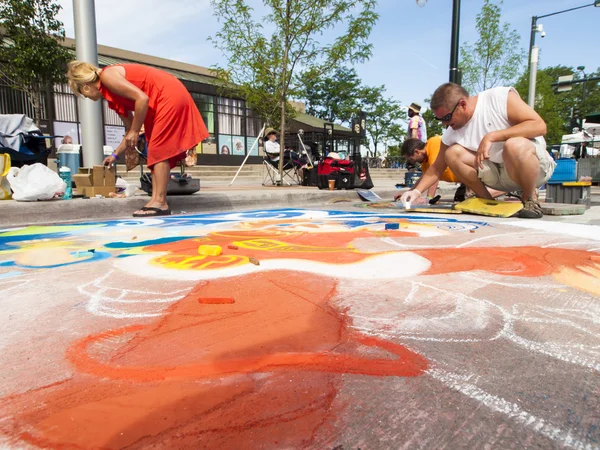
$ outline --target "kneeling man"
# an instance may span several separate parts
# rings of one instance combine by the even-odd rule
[[[431,106],[436,118],[448,127],[443,136],[439,156],[413,189],[404,193],[401,199],[403,203],[416,201],[422,193],[439,180],[448,166],[458,180],[473,190],[478,197],[488,199],[493,198],[486,187],[505,192],[521,191],[524,208],[517,215],[522,218],[541,218],[543,214],[536,193],[536,188],[544,184],[551,176],[556,165],[547,150],[543,136],[546,132],[546,125],[542,118],[520,98],[515,89],[510,87],[496,87],[471,97],[465,89],[455,83],[447,83],[437,88],[432,97]]]

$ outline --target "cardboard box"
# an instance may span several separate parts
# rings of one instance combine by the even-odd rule
[[[107,168],[103,166],[94,166],[91,168],[80,168],[79,173],[72,176],[76,186],[78,194],[90,197],[101,195],[107,197],[110,192],[115,192],[116,188],[116,177],[115,168]]]

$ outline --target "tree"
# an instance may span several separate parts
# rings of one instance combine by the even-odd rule
[[[377,156],[378,144],[388,141],[394,141],[399,142],[407,132],[399,125],[398,121],[406,119],[406,114],[401,107],[400,103],[390,98],[386,98],[382,95],[385,90],[384,86],[378,87],[367,87],[362,90],[361,103],[360,108],[367,113],[367,132],[373,143],[374,149],[374,155]]]
[[[52,0],[1,0],[0,5],[0,24],[4,29],[4,34],[0,36],[0,73],[4,79],[12,88],[24,92],[34,111],[34,120],[39,127],[41,113],[41,94],[48,85],[64,80],[66,64],[70,57],[69,51],[61,45],[64,35],[63,25],[56,17],[61,7]]]
[[[427,132],[427,137],[431,137],[443,134],[443,128],[440,121],[437,120],[432,110],[428,108],[422,115],[423,119],[425,120]],[[430,99],[426,99],[426,102],[430,102]]]
[[[565,66],[555,66],[541,69],[537,73],[535,108],[547,125],[547,133],[545,137],[548,144],[556,144],[560,143],[563,135],[572,133],[571,119],[574,109],[579,109],[581,116],[600,110],[600,87],[597,82],[587,82],[585,88],[585,99],[582,99],[583,89],[583,83],[574,85],[571,91],[557,93],[551,85],[557,81],[559,76],[577,74],[576,79],[580,77],[574,68]],[[514,86],[525,101],[528,97],[529,73],[525,72]],[[588,74],[589,77],[599,76],[600,70],[595,73]]]
[[[260,22],[252,19],[253,9],[243,0],[211,0],[215,17],[223,24],[213,41],[215,46],[223,51],[228,60],[227,68],[218,68],[217,74],[229,88],[238,92],[263,119],[277,125],[281,132],[280,177],[283,171],[286,119],[293,113],[287,101],[299,87],[299,77],[297,73],[300,67],[313,68],[315,77],[345,62],[363,62],[371,56],[372,46],[367,41],[372,28],[378,18],[378,14],[374,12],[377,0],[263,0],[267,14],[261,14]],[[341,25],[346,25],[346,29],[329,42],[322,41],[324,32],[337,33]],[[264,35],[263,22],[268,22],[274,30],[270,37]],[[280,113],[279,120],[275,120],[273,112],[279,108]]]
[[[350,125],[352,117],[356,117],[359,110],[359,103],[358,99],[361,95],[362,86],[355,69],[344,67],[337,67],[328,74],[319,75],[319,70],[309,70],[303,73],[300,78],[300,87],[297,92],[298,97],[306,100],[307,113],[330,122],[337,122]]]
[[[508,23],[500,23],[502,0],[497,4],[490,0],[485,0],[484,4],[476,19],[476,25],[479,35],[479,39],[475,44],[463,43],[461,53],[462,85],[472,94],[500,85],[512,85],[519,74],[525,57],[525,53],[519,44],[520,38],[516,30],[511,31]]]

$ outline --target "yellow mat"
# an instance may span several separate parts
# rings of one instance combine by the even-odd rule
[[[487,216],[502,217],[509,217],[521,210],[523,207],[522,203],[518,201],[511,202],[491,200],[476,198],[470,198],[456,205],[455,204],[455,209],[468,213]]]

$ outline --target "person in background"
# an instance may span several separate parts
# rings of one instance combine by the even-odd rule
[[[69,145],[73,144],[73,140],[71,136],[67,135],[63,137],[61,141],[61,144]]]
[[[421,105],[416,103],[412,103],[408,108],[408,115],[409,119],[408,126],[408,138],[418,139],[424,142],[428,141],[427,140],[427,133],[425,121],[420,114],[421,109]]]
[[[178,161],[185,159],[188,150],[209,136],[207,129],[191,96],[183,84],[174,76],[155,68],[137,64],[117,64],[101,69],[83,61],[71,61],[68,65],[67,77],[71,88],[75,94],[97,101],[103,98],[107,100],[109,108],[117,112],[125,125],[126,131],[124,138],[112,155],[105,158],[103,163],[110,168],[128,148],[134,148],[137,144],[141,129],[143,124],[148,144],[148,153],[147,164],[152,172],[152,196],[145,206],[134,213],[134,217],[149,217],[170,215],[171,211],[167,203],[167,187],[170,175],[170,170],[176,166]]]
[[[402,146],[401,151],[402,156],[411,164],[420,163],[422,172],[425,173],[438,157],[442,140],[442,136],[434,136],[425,143],[419,139],[413,138],[405,140]],[[458,180],[449,168],[446,168],[439,180],[454,183],[458,183]],[[427,197],[429,200],[436,196],[439,179],[429,187]],[[402,193],[398,193],[394,199],[396,201],[401,197]]]

